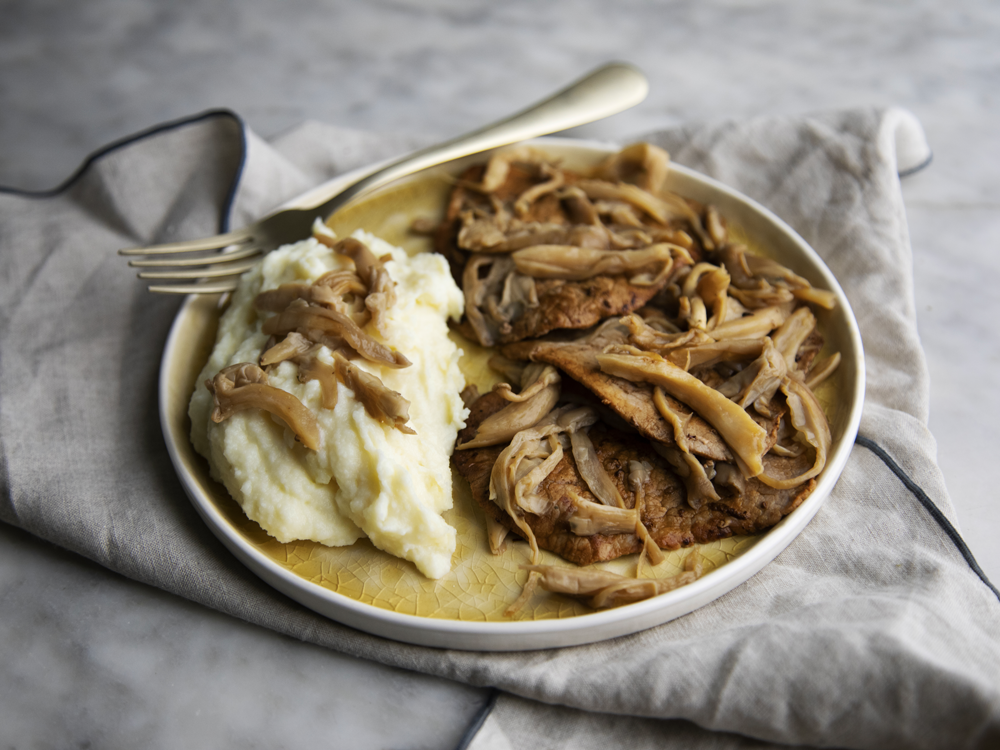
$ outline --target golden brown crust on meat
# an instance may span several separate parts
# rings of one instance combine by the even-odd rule
[[[634,382],[602,372],[597,357],[606,341],[599,335],[595,340],[588,337],[569,341],[534,341],[518,343],[502,347],[501,353],[510,359],[543,362],[554,366],[587,388],[642,435],[649,439],[669,445],[676,445],[673,429],[658,412],[653,401],[653,385]],[[692,415],[685,432],[691,452],[708,459],[732,462],[733,456],[729,447],[709,424],[685,405],[670,396],[665,396],[671,408],[683,415]],[[751,415],[768,433],[768,447],[773,446],[777,438],[778,420]],[[784,407],[777,408],[776,417],[780,417]]]
[[[542,336],[552,331],[563,329],[587,329],[605,318],[627,314],[638,309],[654,298],[667,282],[666,277],[653,284],[631,282],[628,275],[598,275],[584,280],[536,279],[537,305],[530,307],[498,335],[497,343],[505,344]],[[514,163],[502,185],[488,195],[474,189],[485,173],[482,165],[471,167],[462,174],[449,199],[444,219],[434,233],[435,249],[448,259],[455,279],[462,285],[465,265],[474,249],[460,246],[459,238],[463,215],[473,210],[488,214],[494,211],[495,203],[510,204],[526,190],[540,183],[545,177],[524,166]],[[525,212],[516,216],[519,222],[553,227],[569,225],[573,222],[562,202],[553,192],[532,202]],[[478,337],[466,321],[460,330],[475,341]],[[578,177],[572,172],[560,171],[568,186]],[[700,257],[700,249],[692,248],[692,257]]]
[[[753,479],[746,481],[746,489],[741,494],[721,492],[721,499],[694,510],[687,502],[684,484],[645,439],[598,424],[589,433],[602,465],[615,484],[628,508],[634,507],[635,495],[628,487],[629,461],[644,461],[651,465],[650,477],[643,486],[645,499],[643,521],[657,545],[664,549],[674,549],[717,540],[740,534],[753,534],[770,528],[800,504],[811,492],[815,484],[813,480],[792,490],[774,490]],[[608,560],[640,551],[642,545],[634,533],[605,535],[577,536],[570,531],[569,520],[576,510],[571,494],[593,501],[594,497],[577,471],[572,455],[568,450],[555,469],[539,486],[539,493],[550,500],[551,506],[544,515],[523,514],[541,547],[579,565]],[[490,472],[504,445],[456,452],[453,460],[460,474],[469,482],[473,497],[484,512],[519,534],[515,524],[489,497]],[[504,402],[497,394],[488,394],[473,404],[467,428],[460,435],[460,440],[468,439],[482,420],[503,406]],[[809,457],[783,458],[768,456],[765,461],[771,473],[793,476],[810,464]]]

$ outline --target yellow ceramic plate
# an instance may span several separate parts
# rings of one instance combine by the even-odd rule
[[[838,294],[838,308],[818,314],[830,349],[843,355],[839,372],[820,395],[828,408],[834,440],[828,464],[813,494],[775,528],[758,537],[736,537],[700,547],[708,572],[694,583],[652,599],[598,613],[566,598],[541,592],[513,619],[504,617],[503,610],[517,597],[526,574],[517,567],[527,561],[526,544],[509,544],[503,556],[490,555],[481,512],[475,507],[464,481],[455,475],[455,507],[444,516],[459,532],[452,572],[436,582],[423,577],[411,564],[381,552],[364,539],[349,547],[329,548],[312,542],[278,543],[247,518],[222,486],[210,479],[207,464],[190,446],[187,406],[197,376],[213,344],[219,309],[217,297],[191,297],[181,308],[166,345],[160,376],[161,419],[168,448],[184,487],[208,526],[245,565],[275,588],[321,614],[366,632],[421,645],[477,650],[513,650],[575,645],[633,633],[688,613],[743,583],[786,547],[816,513],[844,467],[858,429],[864,392],[864,363],[860,334],[846,297],[825,265],[803,240],[769,211],[717,182],[679,166],[673,166],[667,186],[675,192],[718,207],[735,233],[755,250],[769,254],[818,286]],[[332,225],[340,237],[361,227],[411,252],[428,251],[428,241],[407,232],[414,217],[439,218],[452,176],[484,155],[443,166],[385,189],[336,215]],[[613,146],[550,137],[535,142],[570,168],[585,168],[617,149]],[[462,340],[469,378],[490,386],[479,348]],[[659,578],[677,574],[689,550],[672,552],[654,572]],[[636,555],[601,565],[626,576],[635,573]],[[334,180],[345,185],[358,178],[364,170]],[[566,564],[547,554],[543,562]]]

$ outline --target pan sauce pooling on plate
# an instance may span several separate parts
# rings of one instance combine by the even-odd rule
[[[826,417],[812,389],[837,367],[838,355],[816,363],[822,342],[810,304],[831,309],[835,298],[778,264],[731,241],[719,212],[659,190],[667,174],[666,152],[638,143],[606,161],[590,176],[564,170],[528,148],[515,149],[465,173],[452,193],[445,219],[435,230],[435,242],[463,283],[467,307],[462,330],[485,346],[499,346],[494,363],[521,392],[506,384],[480,398],[467,394],[472,413],[453,458],[489,519],[491,544],[498,554],[509,531],[528,540],[533,564],[541,547],[581,566],[638,552],[637,577],[646,559],[656,565],[661,550],[769,529],[806,499],[824,466],[831,439]],[[521,604],[535,585],[585,598],[595,607],[643,599],[695,579],[701,570],[695,553],[680,576],[666,581],[640,581],[585,569],[533,565]]]
[[[450,569],[456,533],[439,515],[453,505],[449,453],[468,413],[458,395],[465,382],[458,365],[460,352],[448,337],[447,318],[462,315],[462,298],[442,257],[431,253],[412,256],[362,232],[337,244],[321,230],[315,237],[274,251],[244,277],[221,321],[215,347],[201,374],[189,407],[194,447],[209,460],[213,477],[222,482],[250,518],[281,542],[307,538],[330,546],[349,545],[365,535],[380,549],[413,562],[427,577],[438,578]]]

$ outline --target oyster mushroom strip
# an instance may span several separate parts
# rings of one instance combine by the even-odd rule
[[[595,177],[613,182],[631,183],[646,191],[655,193],[660,190],[666,179],[669,168],[669,154],[661,148],[645,142],[639,142],[627,146],[601,163],[595,171]]]
[[[826,309],[832,309],[836,304],[836,296],[831,292],[814,288],[809,281],[799,276],[789,269],[773,259],[747,253],[746,258],[746,264],[753,276],[759,279],[764,279],[770,282],[786,283],[796,298],[814,303]]]
[[[394,368],[408,367],[410,362],[404,355],[382,344],[363,331],[351,318],[335,310],[307,303],[303,300],[295,300],[287,308],[265,321],[262,328],[264,333],[272,335],[282,335],[295,331],[303,333],[310,339],[309,331],[318,331],[341,339],[362,357],[372,362]]]
[[[602,372],[636,382],[645,382],[661,387],[670,395],[689,406],[716,430],[733,452],[747,476],[756,476],[763,471],[762,457],[767,452],[767,432],[752,420],[746,411],[715,390],[657,354],[637,351],[626,353],[604,353],[596,356]]]
[[[710,263],[701,262],[693,266],[683,280],[681,291],[684,296],[681,301],[691,307],[689,325],[693,328],[712,330],[729,318],[729,297],[727,293],[731,278],[725,269]],[[707,319],[707,308],[712,308],[712,317]],[[682,309],[682,315],[686,312]]]
[[[636,567],[636,577],[640,576],[643,564],[647,556],[652,565],[659,565],[664,558],[657,544],[642,521],[642,517],[645,507],[645,485],[649,480],[652,467],[647,461],[639,461],[631,460],[629,464],[628,485],[635,495],[634,511],[635,521],[635,532],[638,538],[644,543]]]
[[[511,403],[486,419],[478,426],[475,436],[470,440],[455,447],[458,451],[507,443],[518,433],[535,425],[554,408],[559,397],[561,379],[557,369],[551,366],[533,363],[524,368],[521,380],[522,390],[520,394],[512,394],[509,384],[501,383],[495,389],[500,395]]]
[[[580,224],[568,225],[551,223],[511,221],[505,223],[502,215],[478,215],[473,210],[461,213],[463,225],[458,234],[457,243],[460,248],[473,252],[496,254],[507,254],[529,246],[553,244],[568,244],[605,249],[612,243],[625,241],[601,225]]]
[[[633,533],[636,529],[636,515],[634,509],[622,508],[600,504],[590,501],[571,490],[568,495],[574,507],[575,511],[569,519],[570,532],[578,536],[590,536],[598,534],[611,535]]]
[[[355,272],[345,270],[328,272],[311,284],[299,282],[290,282],[269,290],[260,292],[254,300],[254,309],[267,312],[281,312],[296,300],[301,299],[308,303],[326,306],[345,314],[353,314],[357,312],[357,305],[348,304],[345,300],[344,296],[361,297],[366,293],[367,289]]]
[[[692,414],[682,415],[673,408],[667,399],[664,390],[659,386],[655,386],[653,394],[654,406],[667,423],[672,427],[677,448],[671,448],[659,442],[651,442],[653,449],[667,460],[681,478],[685,485],[688,504],[695,510],[700,509],[706,500],[718,501],[720,498],[703,465],[692,452],[686,434],[688,424],[691,420]]]
[[[716,341],[704,332],[697,330],[691,330],[679,332],[667,332],[659,330],[650,325],[649,321],[634,312],[620,318],[620,322],[627,327],[629,332],[628,339],[630,343],[647,350],[654,350],[660,352],[707,343]]]
[[[629,331],[628,342],[644,350],[657,352],[674,364],[687,371],[695,367],[712,365],[719,362],[742,361],[759,356],[763,348],[764,337],[754,338],[731,338],[716,340],[704,331],[693,330],[677,333],[665,333],[655,329],[639,316],[634,313],[623,317],[620,321]]]
[[[327,409],[335,408],[338,396],[336,376],[334,366],[319,359],[318,355],[322,345],[315,344],[299,333],[292,332],[278,342],[266,347],[260,358],[260,364],[266,368],[284,361],[293,361],[298,367],[298,379],[301,384],[315,379],[320,383],[323,407]]]
[[[619,201],[627,203],[639,209],[664,226],[670,221],[676,219],[683,219],[688,221],[701,240],[706,250],[714,250],[715,246],[711,238],[705,230],[700,217],[681,197],[671,193],[662,193],[655,195],[635,185],[616,183],[592,179],[580,179],[575,184],[593,201]]]
[[[354,392],[355,396],[362,404],[369,415],[378,421],[393,427],[406,434],[417,434],[414,430],[406,424],[409,419],[408,411],[410,404],[401,394],[386,387],[379,378],[361,369],[347,360],[341,352],[333,352],[334,368],[337,379]]]
[[[717,389],[720,393],[744,408],[750,403],[761,416],[771,417],[769,405],[771,399],[786,378],[788,372],[787,357],[783,357],[771,338],[764,338],[761,355],[743,369],[719,385]],[[791,359],[794,366],[794,352]]]
[[[510,322],[519,318],[526,308],[538,306],[538,300],[534,279],[516,272],[511,256],[493,256],[476,254],[470,258],[464,269],[462,286],[465,299],[466,315],[482,346],[492,346],[496,344],[501,334],[510,331]]]
[[[535,493],[538,485],[555,467],[562,458],[564,452],[556,436],[564,430],[556,423],[560,415],[572,407],[563,407],[551,411],[533,427],[518,432],[496,460],[491,471],[489,487],[489,499],[507,513],[529,543],[532,551],[532,563],[539,560],[539,548],[533,532],[522,516],[521,509],[542,513],[547,508],[549,501]]]
[[[644,544],[637,567],[637,576],[641,568],[643,558],[648,556],[651,563],[657,566],[665,557],[641,520],[643,504],[642,474],[632,470],[631,461],[629,478],[636,496],[636,505],[633,509],[614,507],[591,502],[571,490],[568,495],[576,511],[569,519],[570,532],[578,536],[635,534]],[[633,477],[638,478],[633,483]]]
[[[784,358],[789,370],[794,370],[796,366],[795,358],[800,347],[816,326],[816,318],[808,307],[803,306],[798,309],[784,321],[771,337],[777,350]]]
[[[824,469],[832,439],[829,424],[820,404],[810,389],[795,375],[790,375],[784,378],[781,389],[785,393],[792,424],[796,430],[798,439],[812,446],[816,452],[813,466],[803,474],[787,479],[774,478],[763,472],[757,476],[760,481],[774,489],[787,489],[795,487],[816,476]]]
[[[675,252],[690,261],[690,256],[684,248],[668,243],[659,243],[640,250],[604,250],[564,245],[539,245],[516,251],[511,256],[518,271],[534,278],[552,278],[568,280],[582,280],[601,275],[636,274],[628,281],[638,286],[655,286],[665,279],[673,268]],[[641,270],[656,267],[655,273]]]
[[[332,243],[328,237],[318,234],[316,236],[319,241],[331,247],[334,251],[349,257],[354,261],[358,276],[366,288],[364,305],[371,315],[373,323],[381,335],[386,336],[385,319],[388,309],[396,302],[395,285],[383,264],[364,243],[352,237],[348,237]]]
[[[721,323],[711,330],[707,331],[708,335],[717,341],[727,339],[741,339],[762,338],[781,325],[789,317],[791,310],[790,305],[776,305],[759,309],[748,315]]]
[[[409,401],[399,393],[388,388],[375,376],[362,370],[348,361],[342,352],[334,352],[332,365],[321,360],[318,355],[323,347],[313,344],[299,333],[291,332],[285,339],[266,350],[261,358],[261,363],[270,365],[289,360],[298,365],[298,380],[303,383],[313,380],[320,382],[323,408],[334,409],[338,399],[338,381],[350,388],[372,418],[384,424],[388,424],[407,434],[416,434],[406,423],[408,419]]]
[[[549,158],[542,152],[527,145],[519,145],[499,152],[491,156],[479,184],[468,186],[485,193],[492,193],[502,186],[506,181],[512,163],[517,162],[532,164],[546,164]]]
[[[524,565],[520,568],[539,575],[538,583],[543,588],[554,593],[559,593],[586,600],[587,604],[596,609],[610,607],[642,600],[670,591],[693,582],[703,574],[703,563],[699,551],[693,550],[685,559],[684,572],[670,578],[658,579],[633,579],[602,570],[590,568],[569,568],[560,566]]]
[[[587,407],[580,407],[563,413],[558,420],[558,424],[569,434],[572,454],[578,471],[593,494],[603,505],[625,509],[625,503],[613,481],[604,469],[586,429],[598,421],[598,414],[594,409]]]
[[[251,409],[261,409],[282,419],[295,434],[305,447],[311,450],[317,450],[320,442],[320,434],[314,415],[294,395],[267,384],[267,374],[255,364],[239,363],[224,368],[212,380],[206,380],[205,384],[214,399],[214,406],[211,416],[213,422],[219,423],[236,413]]]
[[[765,337],[750,339],[735,338],[709,342],[692,346],[684,346],[665,353],[665,359],[687,371],[699,367],[705,367],[727,362],[743,362],[759,356],[764,348]]]
[[[814,288],[808,281],[774,260],[749,253],[745,245],[734,243],[721,248],[719,256],[730,275],[735,289],[732,294],[745,303],[766,300],[773,300],[764,304],[772,304],[794,298],[814,303],[826,309],[833,309],[836,305],[836,296],[831,292]]]
[[[816,364],[810,369],[806,382],[806,386],[812,391],[834,373],[839,366],[841,360],[841,356],[840,352],[836,352],[820,363]]]
[[[519,216],[525,216],[529,211],[533,203],[545,195],[555,192],[565,184],[565,176],[562,171],[556,169],[547,163],[543,163],[539,166],[543,174],[548,177],[547,181],[536,184],[519,195],[514,204],[515,213]]]

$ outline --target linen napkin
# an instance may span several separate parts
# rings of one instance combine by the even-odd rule
[[[462,745],[473,748],[660,746],[672,738],[692,747],[760,747],[760,742],[858,748],[999,747],[1000,743],[1000,602],[951,525],[954,519],[927,427],[928,375],[916,331],[910,249],[898,175],[927,161],[930,154],[918,122],[904,111],[868,109],[804,117],[767,118],[692,126],[642,136],[667,147],[675,160],[718,178],[771,208],[809,241],[836,274],[856,311],[867,352],[868,393],[859,441],[833,494],[804,532],[774,561],[747,583],[691,615],[635,635],[577,648],[501,654],[435,650],[388,641],[328,621],[273,591],[236,562],[200,521],[176,479],[160,435],[156,397],[158,359],[179,300],[149,295],[115,254],[116,248],[204,235],[249,221],[320,180],[418,144],[309,123],[270,144],[253,135],[231,112],[212,112],[155,129],[99,152],[62,186],[45,194],[0,193],[0,519],[90,558],[113,570],[266,627],[357,656],[500,690]]]

